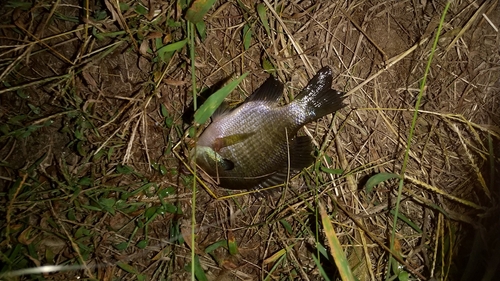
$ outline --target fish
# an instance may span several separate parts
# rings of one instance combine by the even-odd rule
[[[312,140],[307,136],[297,136],[300,129],[305,125],[329,114],[336,112],[345,106],[344,101],[345,93],[332,89],[332,70],[328,67],[322,67],[293,101],[285,105],[280,106],[280,102],[284,88],[283,84],[272,75],[253,93],[242,103],[234,108],[230,108],[223,104],[216,111],[211,118],[211,122],[200,135],[190,153],[196,164],[216,181],[217,185],[223,188],[237,190],[251,190],[280,185],[314,162]]]

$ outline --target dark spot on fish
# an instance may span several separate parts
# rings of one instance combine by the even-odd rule
[[[231,161],[227,159],[222,159],[221,164],[221,165],[224,170],[230,170],[234,169],[234,163]]]

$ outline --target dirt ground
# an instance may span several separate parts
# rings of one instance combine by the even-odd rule
[[[2,2],[0,8],[4,13],[0,26],[0,221],[2,225],[0,278],[11,280],[191,280],[283,280],[342,280],[317,208],[324,205],[350,267],[357,280],[500,280],[499,232],[500,136],[500,8],[497,1],[452,1],[441,23],[447,1],[269,1],[216,1],[198,26],[191,29],[186,19],[187,1],[112,1],[88,2],[68,1]],[[246,72],[250,73],[226,100],[236,106],[273,74],[286,85],[282,104],[290,102],[322,66],[330,66],[334,73],[334,88],[347,93],[345,109],[307,125],[299,134],[312,136],[317,160],[285,186],[257,194],[242,194],[218,187],[200,171],[194,172],[188,155],[197,135],[193,133],[194,89],[202,98]],[[40,271],[46,265],[62,266],[50,272]],[[191,273],[192,256],[199,273]],[[194,49],[188,39],[194,33]],[[197,108],[205,99],[197,98]]]

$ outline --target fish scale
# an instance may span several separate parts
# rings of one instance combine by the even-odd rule
[[[246,101],[239,106],[231,110],[222,111],[217,115],[212,117],[212,122],[200,136],[191,154],[198,165],[218,182],[221,187],[232,189],[241,189],[264,188],[269,186],[283,183],[286,179],[288,171],[293,175],[314,162],[311,140],[306,136],[295,136],[300,128],[306,124],[326,115],[334,112],[343,107],[344,93],[331,89],[332,77],[330,68],[324,66],[291,103],[280,107],[278,102],[282,95],[283,84],[273,77],[268,78],[258,90],[248,97]]]
[[[279,158],[279,153],[274,153],[269,157],[263,158],[269,152],[262,148],[262,144],[279,138],[281,134],[275,129],[269,126],[256,126],[264,121],[262,117],[268,118],[274,122],[279,122],[279,114],[272,114],[269,110],[259,111],[254,109],[249,112],[253,117],[251,121],[247,118],[239,118],[237,114],[230,120],[235,120],[235,122],[226,122],[222,129],[222,135],[230,133],[244,133],[248,131],[256,131],[254,135],[250,136],[244,141],[221,149],[218,153],[226,159],[234,159],[235,168],[232,174],[239,174],[244,168],[250,177],[260,175],[263,170],[267,170],[269,165],[273,165],[273,158]],[[252,162],[253,158],[264,159],[259,162]],[[240,112],[247,112],[244,107]],[[263,140],[262,136],[267,136]],[[264,145],[264,147],[269,147],[269,145]],[[272,124],[267,122],[265,124]]]

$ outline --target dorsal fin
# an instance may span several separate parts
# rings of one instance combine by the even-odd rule
[[[282,96],[283,90],[284,88],[283,84],[274,77],[270,76],[259,88],[246,99],[246,102],[251,101],[266,101],[272,103],[277,103]]]
[[[212,121],[216,120],[221,117],[225,115],[231,111],[231,109],[227,102],[225,101],[224,100],[214,112],[211,117]]]

